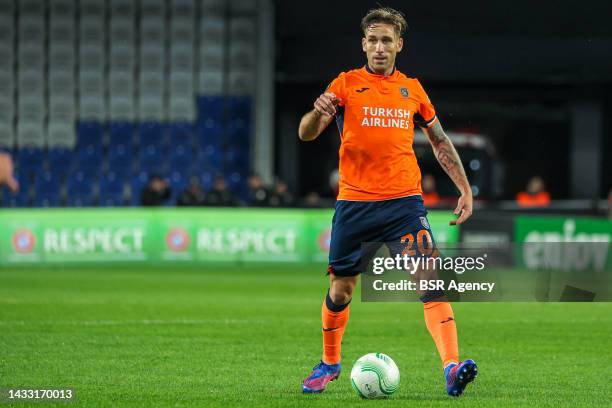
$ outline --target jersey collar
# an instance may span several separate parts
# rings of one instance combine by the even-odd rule
[[[385,77],[389,78],[393,77],[396,72],[397,71],[395,65],[393,68],[391,72],[388,76],[382,75],[384,74],[379,74],[374,71],[370,68],[368,63],[366,63],[364,69],[365,67],[366,72],[372,75],[374,75],[378,77]]]

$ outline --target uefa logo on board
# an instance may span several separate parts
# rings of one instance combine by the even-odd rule
[[[166,238],[166,242],[168,249],[174,252],[181,252],[187,249],[190,243],[190,237],[188,233],[184,229],[180,228],[173,228],[167,233]]]
[[[30,230],[26,229],[19,229],[13,234],[12,241],[15,252],[24,254],[32,252],[35,246],[36,240],[35,236]]]
[[[318,238],[318,241],[319,247],[322,251],[329,252],[330,247],[331,235],[331,229],[328,228],[321,232]]]

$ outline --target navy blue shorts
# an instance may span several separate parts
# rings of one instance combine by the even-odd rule
[[[354,276],[362,273],[364,256],[362,252],[362,243],[394,243],[389,248],[393,256],[398,243],[404,249],[415,250],[425,248],[425,252],[432,252],[435,244],[421,196],[411,196],[391,200],[367,202],[338,200],[336,204],[332,224],[328,273],[340,276]],[[371,255],[365,254],[366,258]]]

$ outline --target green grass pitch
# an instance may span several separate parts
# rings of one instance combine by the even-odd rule
[[[414,303],[361,303],[356,295],[343,345],[344,371],[339,380],[331,383],[323,395],[302,395],[301,381],[321,358],[320,307],[327,284],[322,268],[288,268],[140,269],[109,268],[105,269],[0,269],[0,387],[74,388],[77,402],[58,406],[108,407],[113,406],[194,406],[421,407],[477,406],[572,407],[610,406],[612,347],[612,304],[471,303],[453,305],[459,329],[461,357],[475,359],[479,365],[479,376],[459,400],[446,397],[439,359],[423,321],[422,305]],[[392,356],[401,370],[401,386],[390,400],[361,401],[351,388],[349,377],[352,362],[365,353],[381,351]]]

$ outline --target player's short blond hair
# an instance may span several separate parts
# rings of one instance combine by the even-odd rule
[[[361,29],[365,36],[367,30],[371,25],[379,23],[392,25],[399,38],[404,34],[408,27],[404,14],[390,7],[379,7],[381,8],[372,9],[365,15],[361,21]]]

